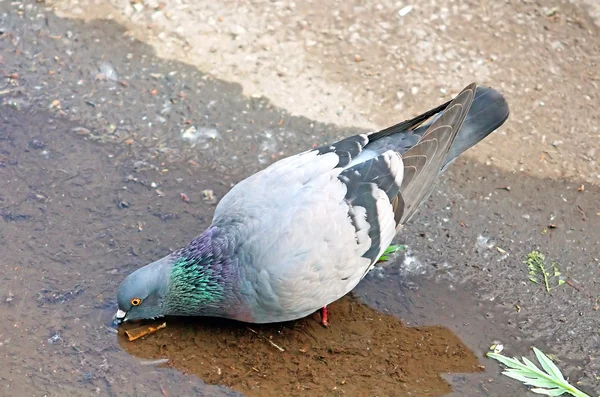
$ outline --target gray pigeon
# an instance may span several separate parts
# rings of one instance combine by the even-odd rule
[[[429,196],[438,177],[461,153],[479,142],[503,124],[509,114],[508,104],[501,94],[493,89],[477,87],[473,82],[452,100],[414,118],[377,132],[354,135],[337,142],[282,159],[237,184],[222,199],[216,208],[211,225],[188,245],[131,273],[119,286],[116,322],[165,316],[211,316],[228,318],[251,323],[281,322],[304,317],[321,309],[322,323],[327,324],[326,307],[352,290],[372,268],[403,226]]]

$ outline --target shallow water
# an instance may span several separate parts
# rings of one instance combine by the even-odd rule
[[[3,68],[20,76],[5,79],[0,110],[0,276],[0,312],[4,321],[0,325],[0,395],[165,395],[235,395],[230,389],[206,385],[197,377],[177,370],[190,368],[173,362],[175,369],[141,364],[143,358],[130,355],[110,326],[118,283],[131,271],[183,245],[208,225],[215,205],[202,192],[210,188],[218,200],[237,181],[274,160],[353,131],[345,131],[292,116],[263,100],[242,98],[239,86],[209,79],[188,66],[157,60],[146,46],[123,38],[121,28],[109,22],[78,23],[31,11],[22,19],[7,13],[2,18],[3,31],[12,33],[2,39]],[[500,376],[496,365],[482,356],[494,340],[503,341],[508,355],[524,355],[534,345],[561,358],[560,367],[590,391],[598,387],[598,363],[589,358],[598,348],[597,320],[600,228],[597,187],[589,186],[581,193],[577,181],[552,181],[502,174],[493,168],[459,160],[399,241],[408,245],[410,254],[398,256],[386,269],[373,271],[356,290],[354,295],[370,305],[374,317],[387,312],[409,325],[442,325],[439,340],[458,338],[466,360],[474,354],[488,370],[481,374],[448,376],[457,395],[527,395],[522,387]],[[523,256],[537,248],[558,264],[570,282],[549,293],[529,282]],[[149,346],[190,327],[174,321],[157,334],[135,344]],[[309,319],[299,323],[317,335],[312,346],[317,351],[333,341],[327,331],[312,327]],[[98,75],[107,59],[119,76],[116,81]],[[265,382],[272,392],[292,384],[290,379]],[[387,316],[384,323],[393,328],[401,325]],[[294,355],[301,364],[316,356]],[[245,341],[255,334],[245,333],[235,335]],[[199,352],[207,341],[193,341]],[[336,384],[338,392],[355,385]],[[11,11],[8,3],[0,3],[0,10]],[[345,321],[339,329],[352,327]],[[357,322],[355,331],[366,327]],[[183,137],[198,137],[193,143]],[[191,200],[184,203],[181,192]]]

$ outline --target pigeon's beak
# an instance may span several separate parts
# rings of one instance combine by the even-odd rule
[[[117,325],[119,325],[125,321],[126,316],[127,312],[124,311],[119,309],[113,318],[113,322]]]

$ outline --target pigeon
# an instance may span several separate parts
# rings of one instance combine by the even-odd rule
[[[501,126],[509,116],[508,103],[498,91],[472,83],[463,89],[455,98],[416,117],[376,132],[358,134],[280,160],[236,184],[218,203],[210,226],[186,246],[131,273],[120,284],[117,297],[118,310],[114,317],[115,323],[168,316],[206,316],[232,319],[247,323],[269,323],[296,320],[320,311],[322,324],[328,326],[327,306],[352,291],[374,266],[395,237],[432,192],[437,179],[457,157]]]

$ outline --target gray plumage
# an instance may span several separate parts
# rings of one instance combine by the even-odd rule
[[[354,288],[374,265],[395,236],[429,196],[438,177],[460,154],[480,141],[501,125],[509,115],[508,103],[497,91],[470,84],[453,100],[412,119],[374,133],[357,135],[283,159],[240,182],[219,202],[210,227],[187,246],[131,274],[120,286],[118,296],[118,321],[167,315],[210,315],[257,323],[285,321],[304,317],[340,298]]]

